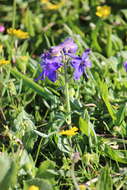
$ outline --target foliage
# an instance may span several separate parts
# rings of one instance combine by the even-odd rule
[[[126,105],[127,97],[127,76],[125,64],[127,60],[127,2],[120,0],[75,0],[71,1],[63,0],[37,0],[12,0],[1,1],[0,10],[0,112],[0,189],[7,190],[38,190],[71,190],[75,189],[98,190],[127,190],[127,173],[126,169],[127,161],[127,142],[126,138],[127,134],[127,109]],[[59,68],[58,73],[62,73],[56,82],[53,82],[48,79],[35,81],[42,70],[39,64],[41,62],[40,55],[48,50],[64,41],[67,38],[71,38],[78,45],[77,56],[82,55],[85,49],[91,48],[90,59],[92,63],[92,68],[87,68],[79,80],[74,80],[72,74],[74,71],[75,67],[68,67],[68,80],[69,86],[66,86],[64,68]],[[70,97],[69,110],[67,104],[66,94]],[[99,9],[96,7],[101,7],[101,16],[96,16]],[[75,128],[72,135],[65,134]],[[71,123],[67,122],[71,117]],[[106,12],[106,6],[108,9],[108,13]]]

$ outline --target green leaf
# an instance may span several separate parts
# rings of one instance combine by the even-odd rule
[[[79,123],[79,127],[82,133],[86,135],[87,136],[91,136],[89,135],[94,136],[95,136],[95,133],[93,128],[90,122],[91,121],[88,121],[84,119],[81,117],[80,116]]]
[[[99,44],[98,39],[98,29],[94,30],[93,30],[91,34],[92,42],[92,43],[91,47],[99,52],[103,51],[102,50]]]
[[[35,35],[33,22],[34,18],[34,16],[30,10],[28,8],[24,15],[24,19],[23,20],[28,32],[30,35],[30,36],[34,36]]]
[[[56,166],[55,162],[54,162],[50,160],[45,160],[47,161],[42,162],[39,168],[38,169],[36,176],[37,177],[45,179],[49,179],[49,180],[55,177],[56,173],[55,170],[55,166]]]
[[[122,163],[127,164],[127,151],[125,150],[115,150],[110,147],[111,146],[105,145],[104,154],[113,160],[116,160],[114,161]]]
[[[8,187],[13,187],[15,184],[16,183],[17,171],[16,163],[10,158],[5,154],[2,154],[0,157],[0,170],[1,168],[0,173],[0,188],[1,190],[3,189],[7,190],[10,188]]]
[[[15,68],[11,68],[11,74],[15,76],[20,79],[22,79],[27,86],[32,89],[36,92],[42,96],[47,100],[54,102],[54,98],[53,94],[52,94],[48,91],[47,91],[39,85],[32,80],[34,79],[29,78],[21,73]]]
[[[117,113],[116,114],[116,118],[117,118],[115,122],[115,125],[119,126],[122,122],[124,120],[126,109],[126,104],[122,105],[121,106]]]
[[[110,175],[110,170],[108,166],[107,166],[103,168],[101,172],[101,174],[98,181],[96,190],[113,190],[112,181],[112,179]]]
[[[106,53],[108,57],[112,56],[113,55],[112,46],[112,41],[111,34],[112,36],[112,31],[111,27],[108,27],[108,33],[106,47]]]
[[[20,113],[19,113],[17,117],[14,121],[15,132],[15,136],[20,139],[22,139],[22,141],[26,149],[30,149],[33,147],[35,140],[36,142],[37,137],[36,133],[33,130],[36,128],[33,122],[32,121],[31,117],[28,113],[27,114],[23,108],[22,109]]]
[[[99,86],[101,95],[104,102],[110,115],[113,120],[114,122],[116,118],[115,112],[109,100],[109,95],[108,88],[107,84],[102,81],[99,81],[99,85],[98,83]]]
[[[112,106],[109,100],[109,96],[108,87],[106,83],[102,81],[101,80],[98,74],[96,72],[95,75],[95,81],[97,84],[97,86],[100,92],[100,94],[105,104],[110,115],[114,122],[116,120],[116,116],[115,111]]]

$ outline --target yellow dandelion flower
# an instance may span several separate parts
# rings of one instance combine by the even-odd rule
[[[39,190],[39,187],[34,185],[33,185],[29,187],[28,190]]]
[[[29,38],[29,34],[28,33],[23,31],[19,29],[17,30],[18,29],[9,28],[8,30],[7,28],[7,33],[11,35],[16,36],[16,37],[21,39],[25,39]]]
[[[78,128],[76,127],[72,127],[71,129],[67,130],[60,131],[59,134],[62,135],[73,136],[77,134]]]
[[[85,185],[81,184],[80,183],[79,188],[81,190],[86,190],[86,189]]]
[[[96,15],[99,17],[104,18],[108,17],[111,13],[111,7],[107,6],[98,6],[96,9]]]
[[[2,65],[9,64],[11,62],[8,60],[0,60],[0,67]]]

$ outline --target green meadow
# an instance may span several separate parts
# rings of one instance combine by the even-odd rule
[[[127,0],[14,0],[0,0],[0,190],[127,190],[127,80]]]

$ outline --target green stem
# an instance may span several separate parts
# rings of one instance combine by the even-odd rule
[[[16,12],[16,0],[13,0],[13,12],[12,25],[13,30],[15,28],[15,24]]]
[[[65,90],[66,104],[67,114],[68,114],[67,119],[67,123],[70,127],[71,123],[71,110],[70,101],[69,88],[68,78],[67,74],[67,70],[66,65],[68,63],[65,63],[64,66],[65,82]]]
[[[42,142],[43,142],[43,137],[42,137],[39,144],[37,151],[36,157],[35,160],[35,165],[36,165],[40,151]]]
[[[79,186],[76,179],[74,172],[74,168],[75,164],[76,163],[72,162],[71,169],[71,175],[73,182],[74,185],[76,190],[80,190]]]

